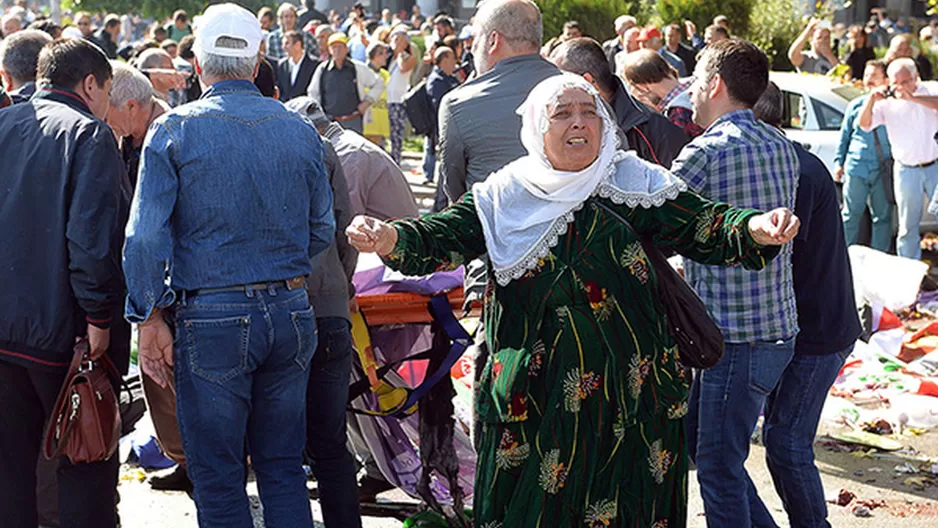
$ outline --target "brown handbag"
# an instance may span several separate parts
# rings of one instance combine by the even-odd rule
[[[49,460],[65,456],[74,464],[96,462],[107,460],[114,454],[119,442],[121,427],[118,396],[111,381],[121,380],[119,374],[107,355],[93,361],[90,356],[88,340],[83,338],[74,348],[74,355],[64,384],[59,394],[44,435],[43,454]]]

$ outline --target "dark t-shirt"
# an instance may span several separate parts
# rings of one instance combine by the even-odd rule
[[[862,331],[856,309],[851,270],[840,213],[840,209],[835,186],[830,173],[818,158],[795,143],[800,166],[800,178],[796,197],[795,214],[801,219],[801,228],[794,242],[792,261],[794,286],[800,330],[796,342],[796,355],[821,355],[842,351],[855,342]]]

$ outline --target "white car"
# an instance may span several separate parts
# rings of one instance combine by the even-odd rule
[[[847,106],[851,100],[863,94],[863,91],[851,85],[840,84],[820,75],[812,75],[789,72],[770,72],[770,79],[779,87],[783,94],[783,127],[788,137],[799,143],[822,160],[832,175],[835,169],[834,161],[840,138],[840,128]]]

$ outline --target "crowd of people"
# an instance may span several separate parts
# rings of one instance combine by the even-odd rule
[[[377,253],[389,267],[417,276],[466,264],[466,298],[485,305],[475,361],[473,438],[478,458],[473,514],[475,526],[685,526],[688,466],[695,463],[708,526],[775,525],[745,469],[751,435],[761,414],[769,469],[791,525],[825,525],[827,514],[823,485],[814,463],[813,442],[826,394],[860,335],[847,250],[867,201],[873,211],[873,245],[884,249],[892,240],[884,162],[894,158],[899,255],[917,258],[918,217],[938,183],[938,91],[926,83],[897,26],[886,61],[864,61],[862,78],[870,93],[852,104],[844,121],[836,174],[781,131],[784,102],[763,50],[732,34],[727,17],[717,17],[701,36],[694,24],[643,25],[627,14],[612,21],[617,37],[601,44],[572,21],[545,44],[541,11],[531,0],[486,0],[463,29],[446,13],[425,22],[419,12],[371,15],[359,4],[345,17],[287,3],[253,13],[233,4],[214,5],[195,18],[180,10],[166,24],[77,12],[65,28],[37,16],[21,2],[3,17],[0,56],[0,153],[4,160],[0,237],[7,305],[0,315],[0,516],[6,526],[117,527],[117,456],[96,463],[38,462],[43,429],[64,378],[76,337],[86,337],[94,360],[106,354],[124,371],[130,359],[131,323],[138,329],[138,363],[159,446],[179,467],[153,486],[191,491],[201,527],[253,527],[244,483],[254,469],[267,526],[313,526],[303,462],[312,466],[326,527],[361,527],[360,498],[383,488],[377,468],[364,468],[377,489],[356,481],[356,464],[369,458],[346,417],[352,361],[351,315],[357,308],[351,281],[360,251]],[[683,272],[723,335],[723,358],[711,369],[690,372],[670,328],[651,245],[684,256]],[[434,120],[424,148],[424,175],[438,186],[435,212],[422,216],[400,165],[408,94],[423,81]],[[792,48],[791,63],[807,71],[835,68],[840,60],[828,28],[812,21]],[[880,23],[851,32],[851,46],[879,38]],[[845,179],[843,222],[833,177]],[[37,499],[37,490],[57,485],[61,499]]]

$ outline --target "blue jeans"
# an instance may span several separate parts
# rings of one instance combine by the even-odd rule
[[[266,525],[287,528],[310,528],[312,521],[302,457],[305,440],[305,399],[309,366],[317,344],[315,317],[304,288],[293,291],[273,287],[267,290],[208,294],[187,298],[183,293],[176,308],[176,334],[174,360],[178,419],[190,477],[193,481],[200,528],[252,528],[253,524],[244,483],[245,466],[244,455],[247,446],[257,478]]]
[[[355,463],[347,447],[346,410],[348,406],[349,383],[353,350],[349,322],[341,317],[318,318],[319,345],[311,363],[307,393],[307,452],[319,486],[320,498],[325,525],[329,528],[338,527],[350,528],[361,527],[361,522]]]
[[[897,242],[897,255],[918,260],[921,256],[919,225],[923,211],[925,194],[932,198],[938,185],[938,163],[925,168],[917,168],[907,167],[897,162],[894,171],[894,187],[898,211],[899,223]]]
[[[436,158],[435,146],[433,141],[429,136],[425,138],[423,154],[424,154],[423,165],[423,170],[426,181],[430,182],[434,181],[435,174]]]
[[[889,252],[892,235],[892,206],[887,202],[883,181],[878,172],[866,178],[847,174],[843,190],[844,200],[844,206],[842,214],[846,241],[848,246],[857,242],[861,219],[868,201],[871,213],[872,223],[871,248],[884,252]]]
[[[769,396],[766,402],[763,440],[766,447],[766,459],[776,490],[782,500],[792,528],[829,528],[824,491],[819,473],[814,464],[814,441],[823,406],[828,392],[854,345],[843,350],[825,355],[796,355],[786,369],[776,388]],[[759,500],[752,488],[749,501]]]
[[[767,397],[775,388],[794,355],[794,338],[777,342],[725,343],[725,357],[710,370],[699,372],[694,381],[689,401],[688,426],[689,454],[697,466],[697,473],[709,528],[729,527],[736,528],[776,526],[770,514],[756,493],[754,486],[744,466],[749,454],[751,436]]]

